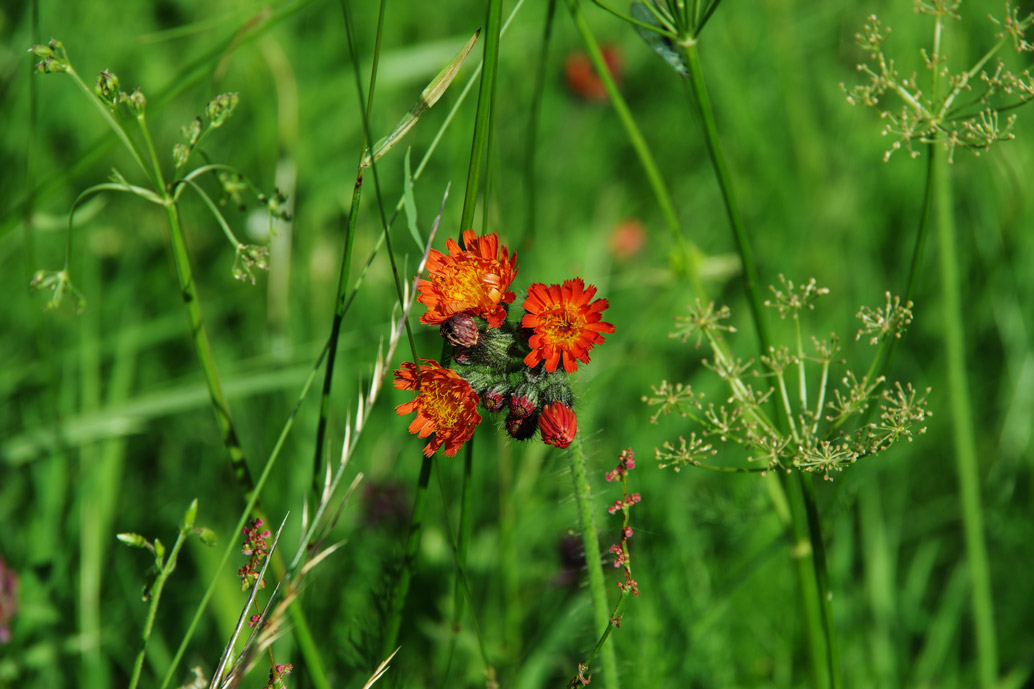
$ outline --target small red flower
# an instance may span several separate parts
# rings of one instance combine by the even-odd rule
[[[545,361],[545,371],[554,373],[562,356],[564,370],[569,374],[577,370],[577,361],[589,364],[589,350],[605,340],[601,333],[614,333],[616,328],[611,324],[601,320],[601,314],[609,305],[606,299],[591,300],[597,289],[591,285],[587,288],[581,278],[576,278],[559,285],[548,285],[532,283],[522,307],[528,312],[523,318],[521,326],[535,330],[529,341],[531,351],[524,359],[526,365],[533,368],[540,361]]]
[[[566,405],[560,401],[544,406],[539,417],[538,424],[543,442],[561,449],[568,447],[573,440],[577,432],[577,422],[575,413]]]
[[[446,241],[447,254],[434,250],[430,251],[427,261],[427,278],[418,282],[418,301],[426,305],[429,310],[419,319],[422,324],[441,325],[457,314],[475,315],[487,320],[490,327],[499,327],[506,318],[506,311],[502,304],[514,302],[515,294],[507,289],[517,275],[516,252],[511,255],[506,247],[501,247],[495,233],[477,237],[473,229],[463,232],[464,250],[452,238]]]
[[[424,453],[428,458],[444,445],[446,456],[455,456],[458,450],[472,435],[481,418],[476,409],[480,400],[468,382],[451,369],[445,368],[434,360],[422,359],[425,363],[419,366],[405,361],[402,368],[394,371],[394,387],[403,390],[415,390],[418,396],[412,401],[395,407],[397,414],[402,415],[416,410],[416,417],[409,426],[408,431],[424,439],[433,433],[435,437],[424,447]]]
[[[607,101],[608,95],[601,80],[588,56],[583,53],[576,53],[568,56],[565,62],[565,77],[568,88],[572,94],[590,101]],[[605,44],[602,49],[602,56],[609,72],[616,82],[621,83],[622,63],[621,56],[616,47]]]

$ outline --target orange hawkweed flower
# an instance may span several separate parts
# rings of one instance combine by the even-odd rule
[[[516,252],[511,255],[506,247],[500,247],[497,235],[493,233],[478,237],[473,229],[463,232],[463,241],[467,248],[463,250],[452,238],[446,241],[447,254],[432,249],[426,263],[428,278],[419,280],[417,300],[429,307],[419,322],[430,325],[440,325],[456,314],[476,315],[487,320],[489,327],[499,327],[506,318],[506,309],[500,304],[514,302],[515,294],[507,289],[517,275]]]
[[[566,405],[560,401],[544,406],[539,417],[538,426],[544,443],[562,449],[569,446],[577,433],[577,421],[575,413]]]
[[[601,320],[601,313],[610,306],[606,299],[591,300],[597,289],[591,285],[587,288],[581,278],[576,278],[559,285],[548,285],[534,283],[530,286],[523,307],[528,313],[523,317],[522,326],[534,330],[529,340],[531,351],[524,359],[526,366],[533,367],[544,360],[546,372],[554,372],[562,356],[564,370],[570,374],[577,369],[577,361],[589,363],[589,349],[604,341],[602,333],[614,333],[616,328],[611,324]]]
[[[403,390],[414,390],[418,395],[413,401],[396,406],[396,413],[401,415],[416,411],[416,417],[408,427],[409,432],[425,438],[434,433],[433,437],[424,448],[425,456],[430,457],[444,445],[446,456],[455,456],[458,450],[472,435],[481,418],[476,409],[480,399],[467,381],[451,369],[445,368],[435,361],[423,358],[424,364],[418,365],[404,361],[402,368],[394,371],[394,387]]]

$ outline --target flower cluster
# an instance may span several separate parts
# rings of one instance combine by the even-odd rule
[[[427,260],[427,277],[417,282],[418,300],[427,307],[419,322],[438,326],[451,358],[451,367],[426,358],[420,363],[405,362],[394,374],[394,387],[415,392],[416,398],[395,408],[398,414],[417,413],[408,430],[422,438],[433,436],[423,450],[428,458],[444,446],[446,456],[454,456],[481,421],[478,405],[489,412],[506,412],[505,428],[514,439],[525,440],[539,432],[543,443],[566,449],[577,434],[577,420],[568,375],[590,361],[589,350],[604,341],[603,333],[614,333],[615,327],[601,318],[608,305],[607,299],[594,299],[597,289],[578,278],[555,284],[532,283],[522,304],[525,313],[518,324],[508,319],[509,310],[517,295],[509,289],[518,272],[516,255],[500,244],[494,232],[480,237],[471,229],[462,234],[462,244],[447,240],[447,254],[432,249]]]
[[[618,585],[623,595],[632,592],[635,596],[639,595],[638,583],[632,577],[628,541],[633,536],[633,531],[629,524],[629,511],[631,507],[641,501],[640,493],[628,493],[627,473],[635,467],[635,456],[633,451],[629,448],[622,451],[619,457],[619,462],[616,468],[606,473],[605,477],[608,482],[621,482],[623,490],[622,498],[615,500],[614,504],[608,508],[608,512],[613,515],[620,511],[623,517],[620,543],[611,545],[609,551],[614,557],[613,565],[624,569],[625,576],[624,581],[619,581]],[[619,618],[615,616],[612,620],[615,626],[620,626]]]
[[[263,689],[284,689],[286,684],[283,678],[292,672],[293,668],[292,664],[278,664],[271,667],[269,673],[268,681]]]
[[[799,286],[779,275],[781,288],[772,287],[773,298],[764,303],[791,322],[794,332],[792,344],[771,348],[755,362],[733,358],[720,335],[733,330],[719,322],[730,315],[728,309],[695,303],[687,317],[677,318],[678,326],[672,337],[707,341],[714,358],[703,363],[728,385],[729,394],[722,403],[707,402],[691,385],[661,381],[642,401],[659,409],[649,418],[652,423],[674,412],[697,423],[703,430],[679,436],[677,442],[667,441],[655,451],[661,468],[691,466],[723,471],[797,470],[820,473],[826,480],[863,457],[879,454],[901,439],[908,441],[925,432],[925,421],[932,414],[927,410],[926,393],[907,383],[890,383],[875,373],[875,364],[888,343],[899,338],[913,318],[912,304],[887,293],[882,308],[862,307],[857,314],[863,325],[856,339],[867,337],[870,344],[880,346],[866,376],[859,378],[848,369],[838,376],[840,343],[834,333],[827,339],[812,338],[811,352],[805,349],[800,317],[813,309],[813,301],[829,293],[811,280]],[[708,463],[719,450],[714,446],[731,442],[746,447],[751,467],[716,466]],[[779,406],[784,423],[771,416],[770,400]]]
[[[867,106],[879,112],[883,126],[882,134],[890,139],[891,145],[884,155],[885,162],[896,151],[904,149],[913,158],[919,155],[916,144],[942,145],[950,163],[957,148],[970,150],[977,155],[999,142],[1012,140],[1016,115],[1011,110],[1034,99],[1034,78],[1029,67],[1018,73],[1011,71],[996,53],[1010,42],[1018,53],[1034,53],[1034,45],[1025,39],[1024,32],[1034,25],[1034,15],[1020,16],[1019,11],[1007,0],[1002,21],[987,15],[997,27],[998,42],[968,70],[951,71],[941,38],[944,19],[960,19],[957,2],[917,2],[916,13],[931,15],[935,20],[933,48],[920,52],[926,69],[934,74],[934,88],[919,85],[916,73],[900,72],[895,61],[883,48],[891,32],[872,14],[854,40],[866,61],[857,65],[862,83],[852,86],[839,84],[849,104]],[[887,96],[896,96],[897,105],[886,105]]]
[[[241,581],[242,590],[248,590],[257,584],[260,589],[266,586],[265,579],[260,576],[264,559],[269,556],[270,548],[269,541],[271,534],[269,530],[263,528],[263,520],[255,519],[242,529],[245,539],[241,550],[242,554],[249,556],[248,561],[237,571]]]

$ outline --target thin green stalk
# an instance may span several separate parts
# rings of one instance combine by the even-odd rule
[[[743,287],[750,305],[760,352],[768,352],[770,342],[762,308],[762,301],[757,270],[750,243],[740,212],[733,183],[717,128],[713,108],[703,75],[696,39],[687,38],[677,44],[690,72],[690,85],[695,96],[694,101],[704,129],[704,137],[733,232],[743,269]]]
[[[419,547],[428,488],[434,459],[423,457],[409,526],[407,543],[401,567],[390,594],[381,649],[381,657],[386,657],[396,649],[401,626],[402,615]]]
[[[510,674],[515,670],[516,661],[522,657],[521,606],[519,600],[519,576],[521,559],[518,552],[516,483],[514,473],[513,454],[509,446],[499,451],[498,474],[499,543],[498,554],[498,568],[502,598],[503,613],[502,636],[506,660]]]
[[[547,8],[529,111],[529,123],[527,141],[525,152],[525,191],[527,202],[527,207],[523,242],[526,247],[533,243],[536,230],[537,205],[535,153],[538,148],[538,134],[539,118],[548,62],[548,51],[555,14],[556,0],[549,0]]]
[[[579,434],[572,449],[566,453],[569,459],[574,487],[574,494],[577,507],[588,575],[590,592],[593,603],[593,614],[596,634],[603,636],[608,630],[610,625],[610,608],[608,604],[601,562],[599,543],[590,493],[591,489],[586,470],[581,439]],[[616,655],[612,645],[604,644],[599,649],[603,667],[603,686],[613,689],[619,688]]]
[[[800,486],[806,513],[809,537],[813,549],[812,562],[819,597],[822,622],[825,633],[827,664],[831,689],[839,689],[841,685],[841,676],[839,655],[833,610],[833,595],[830,583],[821,523],[816,503],[811,475],[799,471],[795,473]]]
[[[334,314],[329,339],[329,348],[320,400],[320,408],[314,445],[312,490],[317,495],[320,488],[320,470],[329,415],[329,404],[341,327],[348,302],[349,271],[352,260],[352,250],[359,212],[364,170],[362,163],[370,143],[365,113],[369,113],[372,109],[384,16],[385,2],[381,2],[375,41],[375,49],[366,105],[363,111],[363,134],[359,148],[356,180],[353,187],[351,203],[340,264]],[[360,82],[356,52],[353,44],[347,3],[342,2],[342,10],[345,20],[346,30],[357,86]],[[359,88],[357,92],[361,102],[363,89]]]
[[[223,391],[203,319],[196,287],[192,273],[185,237],[180,220],[177,205],[167,201],[165,208],[169,225],[171,246],[182,299],[187,310],[196,354],[204,375],[211,402],[223,440],[229,456],[233,473],[247,500],[251,499],[255,486],[231,417],[229,404]]]
[[[472,530],[472,513],[473,455],[474,439],[472,438],[465,444],[460,499],[460,519],[457,543],[457,568],[454,586],[454,606],[452,620],[455,641],[455,635],[459,630],[464,607],[463,603],[465,599],[463,595],[464,581],[461,575],[466,568],[469,546]]]
[[[485,40],[481,77],[470,159],[459,230],[460,234],[472,226],[480,186],[481,170],[483,164],[492,115],[497,67],[501,21],[501,0],[490,0],[487,10]]]
[[[971,590],[971,602],[981,689],[996,687],[998,673],[996,637],[988,557],[985,541],[980,490],[981,485],[965,356],[965,334],[960,292],[960,278],[952,203],[952,188],[943,151],[931,145],[930,156],[938,158],[933,163],[933,190],[937,236],[940,247],[939,261],[942,310],[941,325],[947,363],[947,375],[954,454],[957,468]]]
[[[587,53],[638,158],[674,240],[678,253],[678,259],[675,268],[687,278],[695,294],[703,298],[705,294],[699,275],[699,266],[702,259],[698,249],[690,242],[686,241],[672,201],[663,177],[644,138],[614,80],[611,76],[599,46],[582,12],[579,0],[567,0],[568,7],[576,27],[583,40]]]
[[[162,592],[167,579],[174,571],[179,552],[191,529],[185,521],[181,526],[176,542],[157,573],[154,583],[148,589],[150,603],[142,634],[142,644],[135,660],[128,689],[135,689],[139,682],[148,643],[153,627]],[[196,511],[197,500],[196,498],[192,507]]]
[[[799,514],[802,506],[801,484],[791,480],[781,472],[776,472],[775,480],[764,480],[775,512],[784,527],[790,550],[790,555],[795,567],[804,624],[805,637],[807,641],[810,678],[810,686],[818,689],[825,686],[827,673],[824,637],[818,587],[815,576],[812,560],[814,554],[805,525],[806,517]]]

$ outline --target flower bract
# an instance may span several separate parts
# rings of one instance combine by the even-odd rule
[[[478,237],[473,229],[463,232],[464,250],[452,238],[446,241],[447,254],[434,250],[430,251],[427,261],[428,278],[419,280],[417,300],[427,306],[428,310],[420,319],[421,324],[440,325],[456,314],[476,315],[487,320],[489,327],[499,327],[506,318],[506,311],[502,304],[514,302],[515,294],[507,290],[517,274],[516,251],[511,255],[507,248],[500,246],[497,235],[493,233]]]
[[[458,450],[472,435],[481,418],[476,409],[480,400],[468,382],[451,369],[445,368],[435,361],[423,359],[424,364],[418,365],[404,361],[402,368],[394,371],[394,388],[417,391],[416,399],[396,407],[396,412],[401,415],[416,411],[416,417],[410,424],[408,430],[422,438],[435,434],[424,448],[425,456],[430,457],[444,445],[446,456],[454,456]]]
[[[532,368],[544,360],[546,372],[554,372],[562,358],[564,370],[569,374],[577,370],[578,362],[589,363],[589,349],[605,340],[601,333],[613,333],[616,327],[601,320],[601,313],[610,306],[605,298],[592,301],[597,289],[591,285],[586,287],[581,278],[564,281],[563,285],[534,283],[530,286],[523,307],[527,312],[522,321],[522,326],[534,330],[529,340],[531,351],[524,359],[525,364]]]

